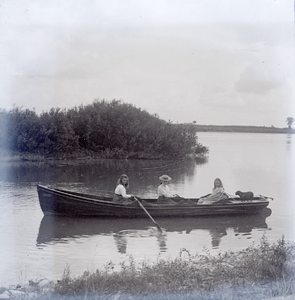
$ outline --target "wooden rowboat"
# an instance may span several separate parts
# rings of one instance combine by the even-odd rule
[[[38,185],[37,189],[41,208],[45,216],[51,215],[81,217],[98,217],[121,218],[132,218],[147,217],[147,214],[137,201],[133,201],[129,204],[113,202],[111,197],[85,194],[59,189],[50,188],[42,185]],[[247,215],[261,213],[268,205],[271,198],[259,196],[251,200],[243,201],[239,198],[226,199],[215,204],[207,205],[197,205],[199,198],[182,198],[177,204],[156,204],[157,199],[140,199],[141,203],[148,212],[154,217],[190,217],[216,215]]]

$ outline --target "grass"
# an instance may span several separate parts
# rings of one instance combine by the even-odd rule
[[[24,294],[10,297],[21,299],[40,299],[44,300],[51,299],[71,300],[80,299],[144,299],[148,300],[165,299],[212,299],[216,300],[263,299],[273,299],[278,296],[287,299],[295,299],[295,288],[294,284],[295,276],[294,260],[295,248],[294,244],[285,241],[284,237],[271,245],[264,236],[258,245],[254,244],[243,251],[235,252],[229,251],[213,256],[206,249],[204,254],[192,254],[183,248],[177,258],[165,260],[161,259],[152,264],[145,261],[140,264],[136,264],[132,256],[121,264],[121,271],[114,271],[114,266],[112,262],[106,264],[104,270],[96,270],[93,274],[87,271],[81,276],[75,278],[71,276],[70,268],[65,269],[62,279],[49,285],[41,286],[31,281],[27,288],[23,288]],[[0,294],[5,292],[5,288],[0,288]]]
[[[136,264],[132,257],[121,265],[120,271],[114,271],[114,265],[110,261],[103,270],[97,270],[93,273],[86,272],[80,277],[73,278],[69,268],[65,268],[63,277],[53,287],[50,293],[45,294],[39,293],[39,299],[63,299],[67,300],[74,299],[143,299],[151,300],[162,299],[215,299],[225,300],[236,299],[271,299],[275,297],[290,297],[295,296],[295,290],[294,281],[295,277],[294,258],[294,245],[285,241],[284,237],[272,245],[263,237],[259,245],[253,245],[242,251],[236,252],[230,251],[213,256],[208,253],[191,255],[186,249],[182,249],[176,259],[159,260],[155,263],[151,264],[146,261],[140,264]]]

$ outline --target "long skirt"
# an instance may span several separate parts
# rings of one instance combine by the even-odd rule
[[[170,204],[172,205],[178,203],[176,202],[170,198],[163,196],[159,196],[157,202],[157,204]]]
[[[113,202],[125,204],[129,204],[135,202],[133,201],[128,198],[123,198],[122,195],[114,194],[113,198]]]
[[[205,204],[203,205],[208,204],[212,204],[218,201],[223,199],[227,199],[228,198],[227,194],[223,193],[219,193],[215,194],[211,194],[205,197],[199,199],[198,204],[200,205]]]

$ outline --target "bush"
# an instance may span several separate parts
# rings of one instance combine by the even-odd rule
[[[47,156],[62,157],[71,155],[75,153],[95,153],[108,158],[156,158],[161,159],[182,158],[192,153],[199,154],[206,154],[209,150],[197,142],[196,127],[192,124],[173,124],[160,119],[157,115],[152,115],[147,112],[137,108],[130,104],[126,104],[116,100],[110,102],[96,100],[90,105],[77,107],[68,110],[56,108],[52,108],[49,112],[44,112],[39,116],[33,111],[15,107],[10,111],[0,110],[0,123],[3,129],[0,135],[0,146],[10,151],[37,153]]]

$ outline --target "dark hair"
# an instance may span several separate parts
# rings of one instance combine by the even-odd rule
[[[220,182],[220,186],[223,187],[223,184],[221,180],[219,179],[221,178],[216,178],[214,181],[214,188],[216,188],[215,183],[216,179],[217,180]]]
[[[127,175],[126,174],[122,174],[118,180],[117,183],[117,185],[121,184],[127,188],[129,187],[129,179]],[[127,178],[127,180],[128,180],[126,184],[123,184],[122,180],[124,179],[122,178]]]

